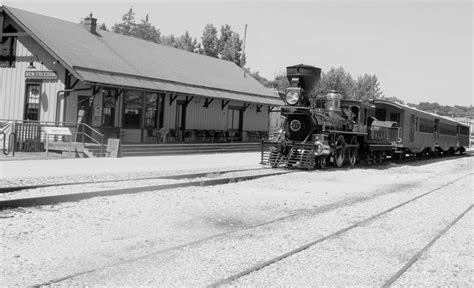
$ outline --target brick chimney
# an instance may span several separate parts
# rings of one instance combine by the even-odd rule
[[[91,33],[96,34],[97,32],[97,20],[95,17],[94,19],[91,12],[90,16],[86,17],[83,22],[83,25],[85,29]]]

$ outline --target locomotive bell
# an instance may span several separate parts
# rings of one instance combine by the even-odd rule
[[[301,64],[292,66],[287,67],[287,78],[290,83],[292,87],[299,87],[303,89],[303,96],[308,99],[311,91],[320,79],[321,72],[321,68],[316,67],[308,65]]]

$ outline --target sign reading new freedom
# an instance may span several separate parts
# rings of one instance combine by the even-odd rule
[[[56,72],[52,71],[25,71],[25,77],[26,79],[45,80],[57,80],[58,78]]]

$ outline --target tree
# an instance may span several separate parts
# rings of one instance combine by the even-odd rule
[[[161,34],[159,30],[149,22],[149,15],[147,14],[145,18],[141,20],[141,23],[135,25],[135,26],[132,31],[132,36],[148,41],[159,43],[161,42],[160,35]]]
[[[196,38],[193,39],[193,44],[195,48],[193,52],[199,54],[204,54],[204,51],[202,47],[201,43],[198,42]]]
[[[204,29],[203,34],[201,38],[202,42],[202,49],[205,55],[216,58],[218,58],[219,52],[219,40],[217,36],[217,30],[215,26],[211,24],[207,24]]]
[[[102,23],[99,27],[99,29],[106,31],[108,31],[108,29],[105,23]]]
[[[379,83],[377,77],[373,75],[364,74],[363,76],[359,76],[355,84],[355,89],[354,91],[356,100],[360,100],[379,99],[383,96],[383,93],[379,87]]]
[[[282,71],[275,75],[274,79],[272,82],[272,87],[278,91],[280,92],[284,92],[286,89],[286,88],[290,87],[290,84],[286,76],[286,73]]]
[[[115,24],[112,28],[113,32],[125,35],[132,35],[136,24],[135,21],[135,13],[133,12],[133,8],[131,7],[128,12],[125,13],[122,17],[122,23]]]
[[[383,96],[380,98],[383,100],[385,100],[397,103],[404,104],[405,104],[403,100],[393,96],[389,97]]]
[[[243,53],[241,55],[240,61],[240,65],[241,67],[245,67],[246,63],[246,55],[247,54]]]
[[[408,103],[407,105],[414,108],[428,112],[434,113],[442,116],[455,117],[468,117],[474,114],[474,110],[472,106],[469,107],[456,105],[452,106],[445,105],[443,106],[436,102],[430,103],[432,102],[421,102],[418,104]]]
[[[178,48],[178,42],[176,38],[172,33],[171,35],[167,36],[162,36],[161,39],[161,44],[163,44],[168,46],[172,46],[173,47]]]
[[[224,44],[223,49],[221,53],[221,59],[231,61],[235,63],[235,64],[239,66],[243,66],[241,62],[242,41],[241,41],[238,33],[232,32],[232,33],[229,39]]]
[[[327,94],[331,90],[335,90],[343,96],[343,98],[354,98],[355,82],[350,74],[341,67],[337,68],[332,67],[327,73],[322,73],[321,78],[313,90],[311,94],[313,96],[321,96]]]
[[[244,68],[244,69],[248,75],[249,75],[260,83],[264,86],[268,88],[273,88],[273,81],[270,81],[264,77],[260,75],[258,71],[254,72],[251,72],[250,68]]]
[[[188,31],[186,31],[185,34],[184,34],[177,39],[177,44],[178,44],[177,48],[188,51],[193,52],[195,51],[197,43],[197,41],[193,41],[193,40]]]
[[[231,29],[230,25],[226,24],[226,25],[221,26],[221,30],[220,37],[218,43],[218,54],[221,56],[225,46],[227,42],[229,42],[233,33],[233,32]]]

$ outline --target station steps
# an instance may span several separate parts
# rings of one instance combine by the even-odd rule
[[[149,156],[195,154],[212,153],[221,153],[244,152],[251,152],[260,151],[261,147],[259,142],[254,142],[250,143],[200,143],[178,144],[121,144],[121,157],[128,157]],[[92,155],[88,157],[99,157],[100,151],[100,147],[86,145],[85,149]]]

